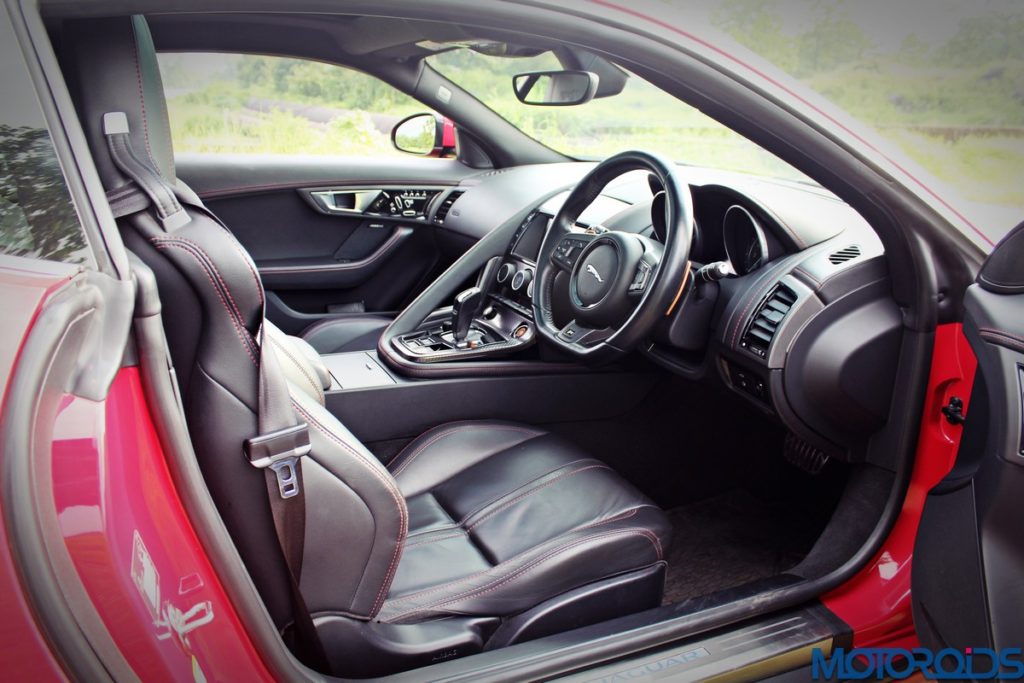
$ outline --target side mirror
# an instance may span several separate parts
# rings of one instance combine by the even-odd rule
[[[513,88],[516,96],[523,104],[546,106],[571,106],[585,103],[593,99],[598,89],[600,79],[597,74],[586,71],[546,71],[520,74],[513,77]]]
[[[391,131],[391,138],[393,146],[400,151],[420,156],[441,157],[454,155],[456,146],[454,121],[431,113],[417,113],[398,122]]]

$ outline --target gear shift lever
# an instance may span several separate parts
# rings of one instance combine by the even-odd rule
[[[473,320],[479,312],[483,299],[483,291],[478,287],[471,287],[456,295],[452,308],[452,317],[451,322],[454,341],[458,346],[466,340]]]

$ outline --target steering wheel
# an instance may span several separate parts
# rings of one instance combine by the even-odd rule
[[[689,254],[692,236],[692,197],[688,186],[676,177],[673,164],[656,155],[641,151],[627,151],[609,158],[599,164],[577,184],[554,219],[544,239],[538,258],[538,274],[533,300],[534,316],[540,336],[555,347],[589,362],[606,362],[629,352],[651,332],[658,320],[668,314],[680,297],[689,275]],[[666,218],[664,244],[640,235],[621,231],[585,232],[575,227],[578,218],[612,180],[633,170],[645,170],[655,175],[664,189]],[[572,320],[560,328],[556,326],[553,308],[554,286],[568,278],[569,302]]]

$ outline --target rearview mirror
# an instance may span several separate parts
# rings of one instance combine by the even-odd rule
[[[513,77],[513,88],[517,98],[524,104],[546,106],[568,106],[582,104],[593,99],[599,84],[598,74],[586,71],[546,71],[520,74]]]
[[[430,113],[419,113],[408,117],[398,122],[391,131],[391,138],[393,146],[400,151],[421,156],[444,157],[455,153],[455,128],[452,120]]]

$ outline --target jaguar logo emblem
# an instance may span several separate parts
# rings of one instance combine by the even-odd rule
[[[585,270],[596,278],[599,283],[604,283],[604,280],[596,269],[592,264],[587,264]]]

